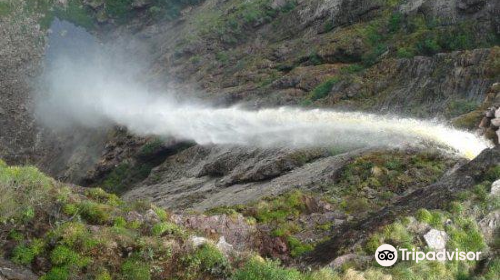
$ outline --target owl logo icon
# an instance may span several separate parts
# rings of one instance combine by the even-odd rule
[[[396,248],[391,245],[387,244],[382,244],[384,245],[379,246],[376,251],[375,254],[375,258],[378,264],[385,267],[391,266],[395,264],[397,260],[397,252]]]

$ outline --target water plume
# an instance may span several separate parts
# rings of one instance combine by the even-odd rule
[[[333,147],[345,149],[363,147],[397,147],[429,143],[436,146],[445,146],[447,150],[455,152],[464,157],[473,158],[489,145],[487,141],[471,133],[454,129],[443,123],[391,116],[383,116],[359,112],[344,112],[315,109],[310,110],[288,107],[247,110],[237,106],[226,108],[217,108],[196,102],[180,101],[170,92],[153,92],[140,83],[136,82],[137,67],[125,60],[111,60],[103,53],[94,53],[89,56],[55,55],[51,60],[43,79],[44,92],[37,100],[37,114],[42,122],[54,128],[72,127],[77,125],[91,127],[111,125],[122,125],[137,135],[154,135],[172,137],[182,140],[190,140],[200,144],[228,144],[264,147]]]

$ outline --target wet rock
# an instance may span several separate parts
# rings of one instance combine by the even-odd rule
[[[448,236],[445,231],[440,231],[435,229],[431,229],[428,233],[423,236],[425,241],[430,249],[437,251],[442,250],[446,248],[446,244],[448,240]]]

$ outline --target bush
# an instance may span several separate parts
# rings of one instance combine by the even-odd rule
[[[419,209],[416,214],[416,217],[419,222],[426,223],[430,223],[432,219],[432,215],[428,210],[424,209]]]
[[[105,3],[106,13],[112,17],[116,18],[120,23],[124,22],[131,16],[132,12],[132,5],[133,0],[105,0]]]
[[[12,261],[15,263],[19,264],[26,265],[30,264],[33,260],[35,256],[34,252],[31,248],[24,245],[20,245],[16,247],[15,247],[13,251]]]
[[[0,193],[3,193],[0,197],[0,222],[10,219],[18,219],[23,220],[33,218],[35,209],[39,208],[43,208],[42,205],[48,202],[48,195],[53,185],[53,180],[44,175],[36,167],[6,167],[4,163],[0,168]]]
[[[303,243],[298,239],[292,236],[288,236],[287,239],[288,244],[290,247],[290,255],[293,257],[297,257],[305,253],[312,251],[314,248],[312,245]]]
[[[392,33],[394,33],[400,30],[402,22],[402,18],[403,16],[401,13],[397,12],[395,13],[393,13],[390,18],[388,24],[389,31]]]
[[[66,267],[53,267],[49,272],[40,278],[40,280],[65,280],[69,279],[70,275],[70,272],[68,268]]]
[[[191,257],[191,263],[199,264],[199,268],[202,272],[207,273],[213,276],[218,277],[224,278],[228,276],[230,271],[230,265],[228,261],[224,255],[217,248],[212,245],[208,244],[204,244],[199,247]]]
[[[52,251],[50,257],[51,263],[57,266],[66,266],[70,267],[81,268],[86,266],[90,263],[90,259],[80,256],[78,253],[63,245],[59,245]]]
[[[179,234],[183,233],[182,232],[181,228],[177,225],[172,223],[166,222],[160,222],[162,223],[158,223],[153,226],[151,231],[154,236],[161,236],[165,234],[174,235]]]
[[[150,280],[151,278],[150,267],[146,264],[136,260],[131,259],[124,262],[121,267],[123,279],[128,280]]]
[[[279,262],[275,261],[267,260],[262,260],[254,258],[249,261],[240,269],[235,272],[233,276],[233,280],[260,280],[264,279],[269,280],[299,280],[303,278],[300,272],[295,269],[291,269],[281,268]]]
[[[79,204],[80,213],[82,217],[86,220],[91,223],[98,224],[104,224],[109,222],[111,218],[110,211],[110,207],[104,204],[97,203],[90,201],[84,201]]]
[[[447,111],[447,115],[450,117],[454,117],[466,114],[471,112],[477,109],[480,105],[480,103],[476,101],[460,100],[452,100],[448,105]]]
[[[319,85],[311,92],[310,99],[313,101],[324,98],[324,97],[328,96],[334,85],[339,81],[338,78],[332,78],[324,82]]]

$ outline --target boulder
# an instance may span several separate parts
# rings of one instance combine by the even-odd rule
[[[500,195],[500,179],[498,180],[497,180],[492,184],[490,194],[496,196],[496,195]]]
[[[194,247],[198,247],[204,244],[208,243],[209,240],[207,238],[196,236],[191,236],[190,241],[193,246]]]
[[[491,119],[491,126],[496,127],[500,127],[500,118],[496,117],[498,118]]]
[[[148,209],[144,215],[144,220],[147,222],[152,224],[160,222],[161,220],[154,210],[153,209]]]
[[[437,251],[442,250],[446,248],[446,244],[448,240],[448,236],[445,231],[440,231],[435,229],[431,229],[428,233],[423,236],[425,241],[430,249]]]
[[[234,250],[233,245],[227,243],[224,236],[221,236],[219,239],[218,244],[217,242],[216,246],[224,255],[229,256]]]
[[[131,211],[127,213],[126,217],[126,221],[129,222],[141,222],[141,224],[144,220],[144,217],[136,211]]]

